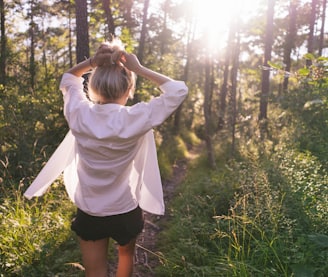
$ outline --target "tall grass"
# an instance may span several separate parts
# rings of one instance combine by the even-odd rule
[[[270,156],[241,153],[239,160],[227,161],[223,152],[218,156],[219,170],[209,171],[202,160],[195,164],[179,191],[176,199],[168,209],[170,218],[164,225],[160,240],[160,250],[162,254],[162,265],[157,269],[158,276],[316,276],[325,277],[328,271],[328,261],[327,210],[328,206],[327,195],[327,176],[319,162],[314,156],[298,154],[284,147]]]
[[[0,276],[83,276],[80,268],[79,270],[80,259],[78,251],[78,245],[75,238],[70,231],[70,219],[74,210],[72,204],[68,201],[63,189],[55,184],[50,192],[42,198],[29,201],[22,196],[22,191],[7,187],[2,191],[2,195],[0,207],[0,247],[1,251],[0,260]]]
[[[162,264],[157,270],[158,276],[195,276],[260,277],[265,276],[324,277],[328,276],[328,218],[327,127],[327,80],[326,75],[319,80],[315,78],[310,74],[301,81],[301,87],[283,96],[270,95],[270,119],[263,122],[244,122],[238,126],[234,158],[230,159],[230,148],[223,145],[220,138],[220,147],[215,152],[217,159],[218,170],[209,170],[202,158],[190,168],[187,178],[180,188],[177,197],[169,207],[169,218],[163,226],[160,241],[160,250],[162,254]],[[328,66],[324,57],[321,61],[323,68]],[[319,59],[312,67],[320,66]],[[320,106],[312,104],[319,102]]]

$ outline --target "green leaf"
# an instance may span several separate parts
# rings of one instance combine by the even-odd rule
[[[300,76],[308,76],[310,72],[311,71],[307,68],[302,68],[297,71]]]
[[[308,53],[303,56],[304,59],[313,60],[315,59],[315,57],[312,53]]]
[[[270,67],[277,69],[283,69],[283,66],[281,65],[276,64],[270,61],[267,62]]]
[[[316,60],[319,61],[324,61],[322,62],[328,61],[328,57],[325,57],[321,56]]]

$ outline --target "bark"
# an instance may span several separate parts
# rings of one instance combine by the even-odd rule
[[[132,15],[133,0],[126,0],[122,1],[122,4],[121,4],[124,10],[123,15],[123,17],[126,23],[126,26],[133,27],[137,26],[136,23],[133,18]]]
[[[87,0],[76,0],[75,2],[76,20],[76,34],[77,38],[76,47],[76,53],[77,63],[78,63],[84,60],[89,57],[90,52],[89,45],[88,19],[87,2]]]
[[[177,134],[178,134],[181,129],[181,120],[182,108],[183,104],[181,104],[175,112],[174,115],[174,133]],[[188,75],[190,62],[189,59],[190,56],[188,54],[186,64],[184,68],[184,73],[182,79],[183,80],[186,82],[188,81]]]
[[[322,56],[322,53],[324,45],[325,26],[326,17],[326,13],[327,1],[325,0],[323,0],[322,6],[321,23],[320,35],[319,42],[319,56]]]
[[[228,92],[228,87],[230,71],[230,62],[232,57],[231,52],[227,49],[225,57],[224,64],[223,81],[221,86],[219,100],[219,106],[218,127],[218,131],[222,130],[224,126],[225,122],[225,117],[227,105],[227,100],[226,100]],[[230,23],[228,41],[227,45],[233,45],[236,31],[235,30],[235,26],[232,20]]]
[[[169,10],[171,0],[165,0],[163,7],[163,29],[160,38],[160,49],[162,57],[166,53],[167,41],[169,33],[167,26],[167,21]]]
[[[137,56],[141,64],[143,64],[143,60],[145,48],[145,43],[147,30],[148,14],[149,4],[150,0],[146,0],[144,1],[143,14],[143,18],[141,31],[140,36],[139,45],[138,49]],[[133,103],[136,103],[140,101],[140,97],[137,92],[134,94]],[[137,78],[136,87],[138,88],[140,84],[140,80],[141,79]]]
[[[106,23],[108,32],[106,35],[109,41],[111,36],[115,36],[115,25],[113,16],[111,8],[111,0],[102,0],[102,5],[105,13],[106,19]]]
[[[295,47],[295,43],[297,29],[296,26],[297,8],[297,4],[298,0],[291,0],[289,10],[289,22],[288,31],[286,39],[286,42],[284,50],[284,58],[285,70],[290,73],[291,67],[291,55],[292,51]],[[288,89],[288,87],[289,79],[287,74],[284,78],[283,85],[283,90],[285,93]]]
[[[187,82],[189,78],[190,62],[192,55],[193,48],[192,47],[192,41],[194,40],[195,32],[193,26],[195,26],[192,21],[193,20],[190,20],[187,29],[187,34],[188,34],[187,38],[186,53],[185,52],[186,59],[186,63],[184,67],[184,70],[182,78],[185,82]],[[175,133],[179,133],[179,132],[181,128],[181,116],[183,103],[176,111],[174,115],[174,129]]]
[[[269,66],[267,62],[271,60],[271,56],[273,41],[273,28],[274,10],[275,0],[268,0],[267,20],[266,24],[265,37],[265,41],[264,58],[263,65],[267,67]],[[264,70],[263,68],[262,73],[261,92],[260,101],[260,105],[259,120],[266,119],[267,119],[267,113],[268,99],[270,88],[270,71],[268,70]]]
[[[138,51],[137,55],[140,62],[142,65],[143,61],[144,53],[146,36],[147,30],[148,14],[149,4],[150,0],[146,0],[144,1],[143,14],[143,18],[141,31],[139,44]]]
[[[311,11],[309,25],[308,45],[308,53],[314,53],[314,32],[316,19],[316,15],[318,3],[318,0],[312,0],[311,7]],[[307,60],[306,62],[307,66],[310,66],[312,62],[310,61],[312,60]]]
[[[5,20],[5,12],[4,1],[2,0],[0,0],[0,8],[1,32],[1,40],[0,45],[1,43],[0,62],[0,84],[6,85],[6,60],[7,44],[6,39]]]
[[[237,96],[237,80],[239,64],[240,44],[240,38],[238,34],[236,34],[232,59],[232,65],[230,77],[231,81],[231,99],[230,99],[232,111],[231,116],[232,116],[231,121],[231,136],[232,140],[231,151],[231,155],[234,156],[235,149],[235,145],[237,114],[237,100],[236,102]]]
[[[72,41],[72,15],[72,8],[70,0],[68,3],[68,19],[69,31],[68,35],[69,45],[69,62],[70,68],[73,67],[73,58]]]
[[[35,4],[34,0],[32,0],[30,3],[30,13],[29,17],[30,21],[29,35],[30,39],[30,59],[29,64],[30,80],[30,84],[31,90],[33,93],[35,86],[36,69],[35,60],[35,34],[36,24],[34,21],[34,10]]]
[[[205,94],[204,101],[204,105],[203,110],[204,108],[205,124],[205,138],[207,153],[208,161],[211,168],[216,168],[216,164],[215,160],[214,149],[212,139],[212,129],[211,108],[211,99],[212,91],[211,91],[213,88],[211,82],[212,82],[211,69],[212,65],[211,60],[209,56],[208,55],[206,59],[205,70],[205,86],[204,90]]]

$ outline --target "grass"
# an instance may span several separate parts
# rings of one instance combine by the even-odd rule
[[[2,198],[0,208],[0,218],[1,222],[0,237],[1,244],[0,269],[0,276],[56,276],[77,276],[83,272],[79,268],[80,260],[77,243],[75,238],[70,231],[70,221],[74,209],[71,203],[67,199],[65,194],[61,187],[56,187],[56,183],[50,192],[42,198],[29,201],[22,196],[22,191],[13,188],[2,193],[8,195]]]
[[[182,185],[178,189],[175,199],[167,207],[167,220],[162,223],[162,231],[160,235],[157,256],[162,264],[156,269],[156,276],[162,277],[197,276],[274,276],[290,276],[325,277],[328,270],[328,225],[327,172],[321,161],[309,152],[301,152],[280,144],[275,145],[267,144],[271,151],[266,151],[264,146],[260,148],[250,143],[239,152],[237,158],[231,160],[229,145],[216,146],[217,170],[208,169],[205,155],[190,163],[188,173]],[[44,197],[28,201],[21,194],[26,188],[22,183],[18,186],[5,180],[1,193],[0,208],[0,250],[0,276],[77,276],[83,276],[80,254],[76,238],[70,230],[70,221],[75,209],[68,199],[62,185],[62,181],[58,180]],[[186,149],[183,145],[181,153],[184,157]]]
[[[326,144],[316,145],[314,137],[307,138],[304,131],[299,135],[301,123],[294,119],[287,127],[275,128],[269,121],[268,128],[271,136],[259,139],[260,135],[251,132],[256,127],[244,126],[248,131],[247,141],[241,136],[235,152],[235,157],[231,159],[231,147],[225,140],[216,146],[217,170],[209,170],[205,155],[190,163],[185,181],[179,186],[175,199],[166,207],[167,219],[163,223],[156,254],[162,263],[156,270],[156,277],[232,276],[245,277],[251,276],[294,277],[326,277],[328,272],[328,178],[326,158],[318,154],[326,152]],[[44,197],[29,201],[21,195],[25,189],[24,180],[20,183],[14,181],[6,159],[0,161],[2,166],[0,209],[0,277],[21,276],[25,277],[44,276],[83,276],[80,254],[76,238],[70,230],[70,222],[75,209],[68,199],[62,185],[62,181],[58,180]],[[180,135],[163,140],[159,148],[159,160],[164,178],[170,178],[172,164],[188,155],[188,147],[200,143],[191,133],[186,131]],[[278,115],[276,124],[287,126],[285,120],[289,122],[290,112],[283,117]],[[301,137],[302,146],[306,142],[307,148],[301,147],[298,142]]]
[[[169,220],[164,224],[160,239],[160,252],[163,253],[162,264],[157,270],[157,276],[290,276],[326,276],[328,271],[327,222],[328,196],[327,174],[318,160],[309,154],[305,155],[287,148],[281,148],[267,156],[242,152],[237,160],[227,160],[228,152],[222,149],[217,161],[219,170],[208,170],[203,158],[190,168],[190,172],[180,189],[176,198],[168,208]]]

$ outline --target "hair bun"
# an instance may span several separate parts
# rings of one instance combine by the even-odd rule
[[[114,38],[109,42],[103,43],[100,47],[101,50],[102,48],[104,53],[109,53],[110,55],[108,58],[108,60],[104,61],[103,66],[111,66],[115,65],[122,66],[122,63],[120,62],[122,54],[124,51],[124,46],[120,39],[116,38]]]

